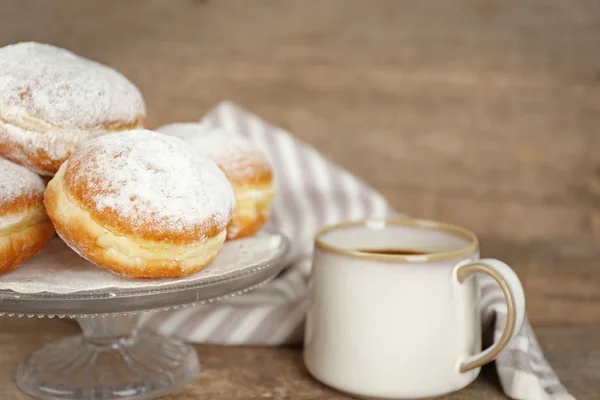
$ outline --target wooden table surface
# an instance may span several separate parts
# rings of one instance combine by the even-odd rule
[[[525,285],[530,319],[549,360],[564,384],[580,400],[600,399],[600,4],[595,0],[478,1],[430,2],[394,1],[203,1],[181,0],[79,1],[5,0],[0,3],[0,45],[27,40],[52,43],[116,67],[138,85],[147,99],[149,128],[173,121],[196,120],[221,99],[230,99],[289,130],[382,192],[398,210],[417,216],[441,219],[467,226],[481,235],[483,255],[505,259],[514,267]],[[346,399],[312,380],[301,366],[301,349],[232,348],[200,345],[204,371],[192,385],[169,399]],[[13,382],[18,362],[37,346],[78,330],[68,321],[0,318],[0,399],[25,399]],[[448,399],[504,399],[492,365],[487,367],[474,384]]]

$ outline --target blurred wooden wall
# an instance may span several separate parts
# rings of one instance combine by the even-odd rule
[[[600,2],[592,0],[422,2],[406,1],[319,1],[227,1],[223,0],[38,1],[2,1],[1,9],[0,45],[29,39],[50,42],[114,66],[139,85],[148,102],[150,128],[172,121],[194,120],[222,99],[230,99],[291,131],[383,192],[400,212],[461,223],[483,235],[518,241],[598,243],[600,232]]]

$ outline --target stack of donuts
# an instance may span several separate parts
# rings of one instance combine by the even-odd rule
[[[266,223],[274,195],[272,169],[265,156],[248,141],[236,133],[198,123],[173,123],[152,131],[143,128],[146,111],[144,99],[136,86],[114,69],[50,45],[29,42],[0,47],[0,274],[13,270],[47,246],[55,232],[70,248],[95,265],[132,278],[173,278],[185,276],[201,270],[215,259],[225,242],[253,235]]]

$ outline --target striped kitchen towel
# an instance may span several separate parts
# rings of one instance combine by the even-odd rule
[[[143,321],[145,327],[165,335],[173,335],[191,342],[233,345],[283,345],[300,344],[302,340],[306,307],[307,278],[310,271],[312,246],[314,234],[320,227],[345,220],[398,215],[377,192],[344,170],[325,159],[314,149],[298,140],[289,133],[265,122],[258,117],[229,102],[222,102],[206,115],[203,122],[213,126],[219,126],[249,138],[267,157],[274,167],[277,195],[272,208],[272,215],[266,229],[280,232],[291,239],[292,246],[286,270],[271,282],[252,292],[218,302],[165,312],[147,313]],[[495,362],[502,386],[506,394],[512,398],[526,400],[565,400],[574,399],[561,384],[545,358],[530,325],[526,322],[516,342],[499,356]],[[501,290],[491,278],[482,276],[482,321],[488,326],[493,327],[496,340],[501,336],[506,318],[506,308]]]

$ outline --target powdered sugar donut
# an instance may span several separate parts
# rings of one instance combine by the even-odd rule
[[[43,203],[44,184],[39,176],[23,167],[0,157],[0,273],[4,273],[13,269],[35,255],[44,248],[53,235],[54,231],[52,224],[48,218]]]
[[[0,48],[0,154],[43,175],[53,175],[80,143],[95,136],[142,126],[145,115],[145,105],[139,90],[121,74],[112,68],[76,55],[69,51],[49,45],[27,42]]]
[[[118,273],[137,278],[181,277],[196,272],[210,263],[219,253],[226,236],[226,228],[235,205],[232,188],[224,174],[212,160],[193,154],[183,140],[147,130],[135,130],[99,137],[83,143],[61,167],[47,187],[45,197],[46,207],[58,233],[68,245],[89,261]]]
[[[232,184],[236,200],[236,207],[231,221],[228,227],[227,239],[235,239],[251,235],[257,232],[267,220],[269,215],[269,208],[274,196],[272,168],[263,154],[247,139],[233,132],[214,127],[210,128],[204,123],[173,123],[160,127],[157,131],[181,138],[186,141],[197,154],[206,155],[215,161],[223,171]]]

